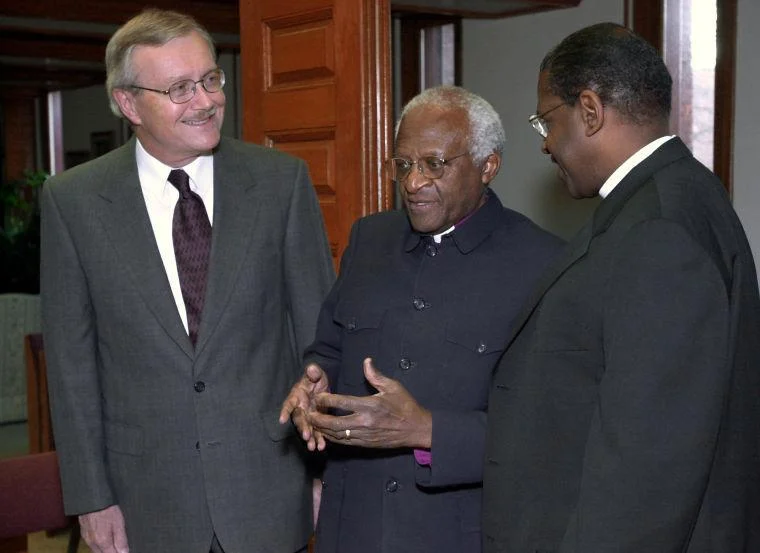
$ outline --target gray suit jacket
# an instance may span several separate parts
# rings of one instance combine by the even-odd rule
[[[208,289],[195,350],[182,325],[159,254],[139,184],[133,141],[102,157],[50,179],[43,188],[42,288],[44,333],[56,443],[59,454],[67,513],[87,513],[117,503],[124,511],[131,553],[207,553],[214,531],[228,553],[249,551],[253,543],[262,552],[291,552],[305,545],[311,529],[310,479],[305,468],[302,446],[289,425],[278,425],[278,406],[300,371],[299,354],[312,338],[319,306],[333,279],[333,269],[318,204],[304,163],[287,154],[224,138],[214,155],[214,220]]]
[[[519,320],[516,333],[499,365],[490,396],[484,487],[484,544],[486,553],[747,553],[760,551],[760,306],[756,272],[746,237],[719,180],[695,160],[680,139],[671,139],[630,172],[599,206],[591,222],[582,230],[544,281]]]

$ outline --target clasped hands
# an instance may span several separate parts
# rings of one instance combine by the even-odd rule
[[[324,450],[328,441],[354,446],[373,448],[394,448],[399,447],[430,448],[432,439],[432,414],[416,401],[400,382],[384,376],[374,365],[372,359],[368,358],[363,361],[364,375],[369,384],[378,391],[373,395],[362,397],[329,393],[328,375],[316,364],[307,364],[303,375],[293,387],[282,405],[279,420],[282,425],[291,419],[306,443],[309,450]],[[351,414],[341,415],[329,414],[329,409],[337,409]]]

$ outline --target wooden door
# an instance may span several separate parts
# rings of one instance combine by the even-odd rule
[[[388,153],[392,131],[390,79],[390,0],[240,0],[243,136],[245,140],[284,150],[306,160],[318,195],[335,264],[346,246],[351,225],[359,216],[393,207],[393,185],[383,175],[382,164]]]

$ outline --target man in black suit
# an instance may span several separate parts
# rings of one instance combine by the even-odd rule
[[[406,210],[377,214],[361,219],[354,226],[337,281],[321,310],[315,342],[306,350],[307,372],[284,403],[281,422],[291,414],[311,448],[325,449],[328,456],[316,541],[318,553],[471,553],[480,551],[480,510],[486,402],[492,371],[504,348],[507,328],[561,242],[521,215],[504,207],[488,186],[500,168],[505,135],[499,117],[485,100],[458,87],[440,87],[424,91],[405,106],[396,134],[395,157],[389,161],[390,177],[398,183]],[[326,408],[339,409],[343,417],[319,413]]]
[[[659,55],[649,44],[624,27],[608,23],[585,28],[567,37],[544,58],[539,74],[537,114],[529,118],[571,194],[577,198],[599,196],[603,198],[592,219],[548,272],[518,321],[510,345],[498,366],[490,396],[484,486],[484,544],[486,552],[637,553],[746,553],[760,551],[760,457],[760,330],[757,276],[745,234],[721,182],[694,158],[682,142],[668,133],[672,80]]]

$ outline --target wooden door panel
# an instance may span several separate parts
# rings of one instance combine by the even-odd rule
[[[329,241],[336,264],[346,245],[351,225],[355,219],[372,212],[392,207],[393,188],[382,176],[382,161],[388,154],[390,139],[390,83],[389,0],[242,0],[240,4],[244,139],[281,149],[306,160],[321,206]]]
[[[285,130],[308,128],[335,127],[336,117],[336,100],[335,87],[332,83],[327,85],[315,85],[294,90],[272,89],[264,96],[262,104],[263,110],[261,122],[269,133]]]
[[[275,147],[305,160],[308,164],[312,181],[317,193],[322,211],[333,257],[337,261],[339,254],[339,243],[332,238],[339,235],[337,196],[335,188],[337,184],[334,175],[335,163],[335,146],[334,133],[329,130],[297,134],[279,135],[274,134],[267,136],[266,145]]]
[[[334,28],[331,9],[306,14],[294,21],[289,17],[268,20],[265,24],[264,45],[265,57],[270,63],[267,73],[269,87],[295,81],[318,78],[333,78],[335,73],[334,64]]]

